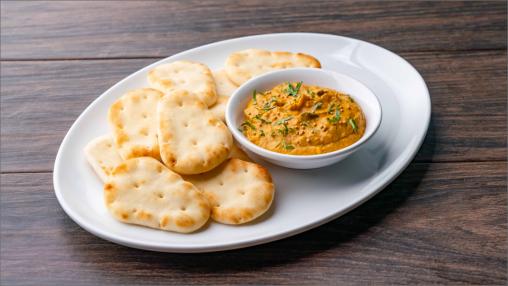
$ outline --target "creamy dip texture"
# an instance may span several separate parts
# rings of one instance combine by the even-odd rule
[[[269,150],[281,153],[299,155],[309,155],[327,153],[347,147],[360,139],[365,131],[366,121],[360,106],[349,96],[333,89],[316,86],[306,85],[301,82],[281,83],[272,89],[264,92],[253,91],[252,97],[244,111],[245,120],[239,129],[249,140],[257,145]]]

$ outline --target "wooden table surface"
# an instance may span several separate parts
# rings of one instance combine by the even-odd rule
[[[507,139],[507,2],[470,1],[416,2],[262,1],[254,0],[235,4],[229,1],[140,2],[1,2],[1,116],[0,269],[1,285],[168,284],[457,284],[507,284]],[[320,32],[354,37],[381,45],[403,56],[419,70],[428,84],[432,99],[432,120],[426,140],[412,163],[390,186],[366,203],[340,218],[308,232],[280,241],[240,250],[195,255],[157,253],[132,249],[110,243],[89,234],[72,221],[60,207],[53,192],[52,169],[59,144],[75,119],[98,95],[127,75],[159,59],[199,45],[239,36],[290,31]]]

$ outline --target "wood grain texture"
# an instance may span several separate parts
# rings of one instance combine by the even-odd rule
[[[0,9],[0,224],[0,285],[65,285],[274,284],[321,285],[344,284],[368,285],[373,284],[462,284],[507,285],[507,180],[506,176],[507,78],[507,5],[506,1],[362,1],[251,0],[234,3],[224,0],[192,1],[2,1]],[[397,52],[413,63],[427,82],[432,100],[432,121],[425,141],[412,164],[385,190],[355,210],[323,226],[288,239],[241,250],[195,255],[157,253],[131,249],[107,242],[84,231],[63,212],[54,195],[51,172],[58,146],[74,120],[96,97],[125,76],[163,57],[203,44],[234,37],[265,33],[298,31],[339,34],[369,41]]]
[[[332,222],[303,234],[276,242],[241,250],[195,255],[157,253],[131,249],[107,242],[84,231],[67,217],[58,204],[53,193],[51,174],[3,174],[0,202],[1,236],[1,284],[67,285],[140,284],[148,285],[187,284],[336,284],[479,284],[499,285],[506,283],[507,221],[506,162],[490,163],[414,163],[385,190],[359,208]]]
[[[507,6],[505,1],[418,1],[410,2],[392,1],[318,1],[294,0],[276,1],[264,0],[238,1],[233,5],[228,1],[193,1],[111,1],[77,1],[73,2],[57,1],[2,1],[1,8],[1,59],[93,58],[124,57],[156,57],[165,56],[206,43],[247,35],[289,31],[331,33],[367,40],[397,52],[408,51],[506,49],[506,20]]]
[[[156,59],[128,60],[4,62],[2,66],[1,93],[0,103],[1,117],[1,172],[51,171],[58,147],[65,134],[79,114],[100,94],[119,80]],[[506,80],[506,52],[466,52],[464,53],[443,53],[436,55],[429,53],[403,54],[422,74],[426,80],[430,90],[433,110],[430,130],[425,142],[417,157],[417,161],[441,161],[506,160]]]

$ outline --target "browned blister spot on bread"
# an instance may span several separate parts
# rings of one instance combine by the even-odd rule
[[[193,184],[186,182],[177,174],[172,172],[154,158],[148,157],[140,157],[127,160],[116,168],[104,187],[106,205],[115,218],[123,222],[141,225],[154,228],[185,233],[194,231],[206,223],[210,214],[210,207],[206,197]]]
[[[189,176],[184,176],[184,179],[189,181],[198,187],[206,196],[211,205],[212,211],[212,218],[216,221],[227,224],[239,224],[248,222],[253,220],[260,216],[268,210],[273,201],[275,189],[270,175],[266,169],[256,164],[233,158],[225,162],[216,168],[206,173]]]
[[[115,145],[118,153],[124,160],[137,157],[150,156],[160,160],[158,141],[157,138],[156,116],[157,104],[164,94],[154,89],[144,88],[128,92],[119,98],[116,102],[112,104],[108,112],[108,120],[112,129],[112,133]]]
[[[84,150],[85,156],[88,162],[95,172],[103,182],[106,182],[111,174],[114,168],[124,160],[120,156],[114,144],[112,136],[108,135],[103,135],[92,140],[88,143]]]
[[[148,73],[148,80],[150,85],[154,88],[160,90],[165,93],[171,93],[177,91],[184,91],[196,97],[207,106],[212,106],[217,100],[216,86],[211,72],[206,65],[200,63],[188,61],[176,61],[171,63],[163,64],[157,66]]]
[[[167,94],[160,102],[158,108],[158,138],[159,142],[161,159],[165,165],[174,171],[180,174],[196,174],[206,172],[217,166],[227,158],[231,149],[232,141],[232,136],[227,127],[210,112],[204,104],[191,94],[184,91],[175,91]]]
[[[301,53],[279,52],[274,52],[256,49],[249,49],[240,51],[231,54],[226,61],[225,70],[229,79],[239,86],[251,78],[271,71],[289,68],[301,67],[320,68],[321,66],[320,62],[315,58],[309,55]]]

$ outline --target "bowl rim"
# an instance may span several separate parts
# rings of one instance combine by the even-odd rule
[[[382,121],[382,108],[379,100],[375,93],[366,85],[359,80],[349,75],[331,70],[316,68],[290,68],[288,69],[278,70],[265,73],[250,79],[235,90],[228,101],[226,106],[225,115],[226,124],[234,137],[242,146],[262,157],[279,160],[284,159],[309,160],[323,159],[336,157],[342,155],[346,155],[358,148],[368,141],[376,133],[380,126]],[[333,151],[320,154],[303,155],[285,154],[269,150],[255,144],[246,137],[233,125],[232,115],[238,107],[233,105],[233,98],[240,97],[242,93],[248,96],[244,91],[245,86],[250,85],[254,82],[258,82],[277,74],[286,73],[295,71],[317,73],[327,73],[332,75],[339,75],[359,84],[367,90],[372,95],[375,100],[375,107],[378,111],[379,116],[375,118],[375,125],[372,131],[368,134],[364,133],[360,139],[354,143],[344,148]],[[365,108],[358,103],[363,110]],[[353,94],[349,96],[355,97]]]

